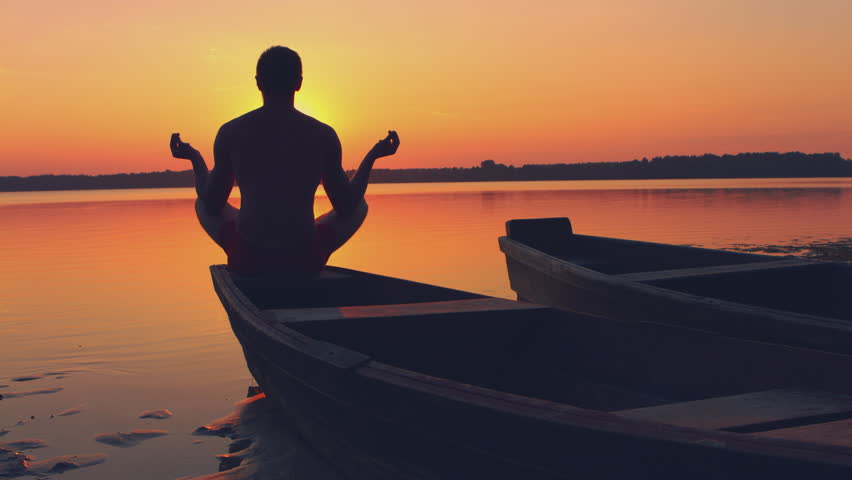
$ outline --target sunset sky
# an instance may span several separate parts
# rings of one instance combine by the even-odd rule
[[[351,168],[388,129],[397,129],[403,142],[398,154],[377,165],[394,168],[475,165],[487,158],[506,164],[613,161],[669,154],[733,153],[751,151],[852,152],[852,2],[845,0],[747,0],[704,2],[661,0],[507,2],[471,0],[389,1],[380,0],[291,2],[282,0],[117,2],[113,0],[0,1],[0,175],[139,172],[189,167],[168,155],[168,134],[177,130],[212,162],[211,145],[219,124],[262,104],[253,79],[257,56],[270,45],[282,44],[299,51],[304,63],[304,85],[296,100],[299,108],[336,128],[343,142],[345,167]]]

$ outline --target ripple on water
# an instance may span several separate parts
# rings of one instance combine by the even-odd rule
[[[19,392],[10,392],[0,395],[0,399],[7,399],[23,397],[37,395],[49,394],[56,393],[63,390],[63,387],[56,387],[52,388],[40,389],[35,390]]]
[[[80,407],[74,407],[55,414],[55,416],[70,416],[78,414],[82,412],[82,408]]]
[[[166,409],[158,409],[154,410],[150,410],[146,411],[140,413],[138,418],[164,419],[169,418],[173,416],[172,412]]]
[[[37,460],[32,456],[24,454],[19,451],[7,449],[0,447],[0,477],[9,478],[34,475],[39,476],[60,473],[70,470],[100,464],[107,460],[107,456],[102,453],[59,456],[43,460]]]
[[[43,440],[35,439],[26,439],[10,442],[0,442],[0,477],[7,478],[34,475],[40,476],[55,473],[61,473],[68,470],[99,464],[106,460],[106,455],[101,453],[81,455],[65,455],[42,460],[37,460],[32,456],[23,453],[23,451],[41,448],[48,446]]]
[[[833,240],[803,240],[795,239],[788,244],[756,244],[738,243],[725,246],[726,249],[751,253],[760,253],[786,255],[794,255],[817,260],[830,261],[852,262],[852,238],[841,238]]]
[[[127,433],[119,432],[108,434],[100,434],[95,437],[95,441],[116,447],[127,448],[135,446],[146,440],[166,435],[169,433],[164,430],[134,430]]]

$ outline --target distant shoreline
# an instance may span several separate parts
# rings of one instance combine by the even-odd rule
[[[463,168],[459,167],[419,169],[374,169],[370,183],[426,183],[573,180],[650,180],[675,179],[793,178],[852,177],[852,160],[844,159],[837,153],[808,154],[797,152],[780,153],[768,152],[764,153],[743,153],[735,155],[669,156],[623,162],[610,162],[567,164],[535,164],[518,167],[502,165],[492,160],[485,160],[477,167]],[[192,187],[194,180],[191,170],[179,171],[166,171],[160,172],[102,175],[45,175],[25,177],[8,176],[0,178],[0,192],[88,190]]]

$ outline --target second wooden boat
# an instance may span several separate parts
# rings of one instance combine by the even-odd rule
[[[840,262],[822,262],[798,258],[742,253],[575,234],[568,218],[510,220],[507,224],[507,236],[500,237],[499,244],[505,255],[511,286],[521,299],[622,320],[644,320],[693,327],[738,337],[843,353],[852,353],[852,265]]]

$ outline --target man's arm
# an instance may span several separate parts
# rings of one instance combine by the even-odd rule
[[[330,140],[330,152],[327,160],[326,169],[323,179],[323,185],[334,209],[344,216],[354,210],[362,200],[366,191],[371,171],[376,160],[382,157],[392,155],[396,152],[399,144],[399,138],[395,131],[390,131],[387,137],[376,144],[366,155],[350,181],[342,167],[342,151],[339,139],[333,129]]]
[[[195,183],[195,187],[198,197],[210,213],[215,214],[222,210],[229,196],[234,184],[232,164],[225,146],[226,140],[221,128],[214,144],[214,157],[215,163],[214,170],[210,173],[202,155],[188,143],[182,142],[178,133],[171,134],[170,147],[174,157],[190,160],[193,168]]]
[[[221,211],[224,207],[228,199],[234,185],[234,178],[233,167],[225,126],[223,125],[219,130],[214,142],[214,167],[207,180],[206,192],[201,198],[210,213],[215,213]]]

